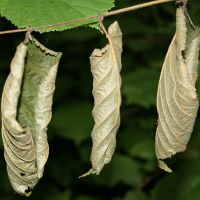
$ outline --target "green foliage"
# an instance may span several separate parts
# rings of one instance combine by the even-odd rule
[[[129,191],[131,192],[127,192],[127,194],[126,194],[124,199],[122,200],[147,200],[147,198],[142,192],[138,191]]]
[[[74,1],[64,0],[36,0],[30,1],[24,0],[20,0],[16,2],[15,0],[0,0],[0,12],[1,16],[5,17],[11,21],[15,25],[19,28],[27,27],[32,26],[30,27],[35,27],[64,22],[81,18],[88,16],[95,15],[105,12],[112,8],[114,5],[112,0],[104,0],[103,2],[100,0],[89,0],[91,1],[85,0]],[[90,23],[95,23],[98,19],[87,20],[87,21],[69,25],[61,27],[55,27],[39,31],[44,32],[50,31],[61,30],[72,28]]]
[[[145,159],[153,159],[154,157],[155,152],[154,149],[154,140],[146,139],[148,140],[145,140],[135,144],[130,150],[130,154],[134,156],[138,156],[138,154],[140,158]]]
[[[71,139],[78,145],[85,139],[87,139],[91,132],[92,122],[92,117],[91,113],[92,109],[92,105],[87,102],[82,101],[84,102],[70,102],[63,105],[59,107],[55,110],[54,117],[52,122],[52,126],[58,134],[62,137],[67,139]]]
[[[140,105],[146,108],[151,107],[149,106],[155,105],[156,99],[156,91],[159,75],[159,71],[152,69],[142,69],[135,71],[125,75],[124,78],[123,89],[123,93],[126,98],[125,100],[127,105],[135,104]]]
[[[49,196],[48,199],[49,200],[69,200],[70,198],[70,192],[68,191],[63,191],[65,192],[60,192],[54,193],[54,194]]]
[[[181,166],[180,166],[176,169],[176,173],[171,174],[167,176],[162,180],[159,182],[155,189],[153,193],[153,200],[161,200],[159,199],[165,200],[169,199],[184,200],[195,200],[200,194],[199,190],[200,188],[200,178],[199,167],[200,167],[199,156],[198,158],[190,160],[188,163],[186,159],[181,162]]]
[[[75,198],[75,200],[92,200],[92,198],[87,196],[82,196]]]
[[[98,183],[99,181],[102,185],[106,185],[110,187],[114,187],[116,185],[120,183],[123,183],[133,187],[136,187],[141,184],[142,181],[139,172],[139,166],[137,162],[129,157],[120,154],[116,154],[113,158],[113,159],[110,165],[106,166],[106,167],[98,178]],[[131,177],[130,175],[131,173]]]

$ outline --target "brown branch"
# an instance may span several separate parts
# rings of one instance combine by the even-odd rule
[[[10,30],[4,31],[0,31],[0,35],[7,34],[23,32],[30,31],[37,31],[50,28],[65,26],[78,23],[81,22],[86,21],[90,19],[98,19],[101,15],[103,18],[107,17],[123,13],[136,10],[139,9],[151,6],[164,3],[175,1],[176,0],[153,0],[155,1],[146,2],[148,3],[143,3],[136,5],[120,9],[104,13],[96,14],[98,15],[89,16],[82,18],[77,19],[65,22],[58,23],[54,24],[46,25],[35,27],[31,27],[19,29]]]

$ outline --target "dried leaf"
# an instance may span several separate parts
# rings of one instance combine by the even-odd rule
[[[2,134],[4,146],[4,154],[7,164],[7,169],[10,181],[15,191],[20,194],[27,196],[31,195],[31,191],[38,181],[42,176],[44,168],[49,152],[46,133],[48,124],[52,115],[51,110],[53,94],[55,87],[55,80],[59,61],[61,54],[49,50],[40,44],[40,43],[30,36],[28,44],[21,43],[17,48],[17,50],[11,64],[11,71],[5,84],[2,96],[1,110],[2,114]]]
[[[176,35],[174,37],[168,50],[162,69],[159,82],[157,97],[157,106],[159,118],[158,121],[158,125],[156,133],[156,145],[155,143],[156,154],[159,161],[159,166],[166,171],[172,172],[162,160],[170,157],[178,152],[186,151],[186,146],[190,138],[196,117],[199,104],[198,101],[195,86],[197,75],[197,67],[198,63],[200,39],[199,34],[199,30],[193,30],[190,26],[186,29],[185,15],[184,18],[178,19]],[[178,16],[183,16],[183,10],[177,9]]]
[[[109,163],[114,152],[116,145],[116,133],[119,127],[120,123],[120,116],[121,94],[120,90],[121,84],[121,79],[120,75],[121,65],[122,41],[122,34],[119,26],[117,22],[113,22],[108,29],[108,36],[109,44],[102,49],[95,49],[90,57],[91,69],[93,76],[93,93],[95,104],[93,110],[93,115],[95,123],[92,133],[92,137],[93,145],[92,149],[91,158],[93,173],[99,174],[105,164]]]
[[[186,48],[186,41],[187,33],[186,18],[185,13],[183,7],[179,7],[178,9],[177,7],[176,14],[176,34],[177,50],[178,52],[176,53],[181,53],[182,50],[183,52]]]

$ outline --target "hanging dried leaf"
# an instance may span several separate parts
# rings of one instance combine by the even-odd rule
[[[49,50],[43,46],[35,39],[30,36],[28,44],[21,43],[17,48],[17,50],[11,64],[11,71],[5,84],[2,96],[1,110],[2,114],[2,134],[4,146],[4,154],[7,164],[7,169],[10,181],[15,191],[20,194],[27,196],[31,195],[31,191],[38,181],[42,176],[44,168],[48,155],[49,150],[47,140],[47,134],[46,136],[47,127],[52,115],[51,110],[53,94],[55,87],[55,80],[57,72],[57,69],[61,54]]]
[[[92,167],[92,171],[89,172],[99,174],[105,164],[109,163],[115,149],[116,143],[116,133],[119,127],[120,123],[120,116],[121,94],[120,92],[121,82],[120,72],[121,68],[122,38],[122,34],[119,26],[117,22],[112,23],[108,30],[107,37],[110,43],[102,49],[95,49],[90,57],[91,69],[93,76],[93,93],[95,104],[93,110],[93,115],[95,123],[92,133],[92,138],[93,144],[91,156]]]
[[[185,14],[184,9],[183,7],[178,7],[176,11],[176,36],[177,40],[176,38],[177,48],[177,53],[181,53],[182,50],[183,52],[186,48],[187,33],[186,18]]]
[[[171,172],[171,170],[162,160],[170,157],[178,152],[184,151],[191,135],[196,117],[199,104],[198,101],[195,86],[197,75],[197,67],[198,63],[200,39],[199,34],[199,30],[193,30],[189,25],[186,29],[186,22],[183,8],[177,8],[177,30],[169,48],[163,65],[160,77],[157,96],[157,106],[159,118],[158,121],[158,125],[156,133],[156,145],[155,143],[156,154],[159,161],[159,166],[166,171]]]

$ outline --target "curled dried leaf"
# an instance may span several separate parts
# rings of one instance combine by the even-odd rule
[[[22,43],[18,46],[14,57],[11,63],[11,71],[8,77],[4,86],[2,97],[1,107],[2,117],[2,135],[4,146],[4,156],[7,163],[7,169],[10,180],[13,187],[19,193],[24,193],[29,187],[33,187],[36,181],[37,182],[34,176],[37,170],[35,165],[35,161],[36,157],[35,154],[34,143],[30,132],[26,132],[16,119],[17,113],[18,102],[21,91],[22,80],[24,72],[25,62],[25,58],[28,50],[27,46]],[[27,188],[27,182],[29,183]],[[31,178],[31,182],[29,181]]]
[[[93,144],[91,156],[92,168],[92,173],[99,174],[105,164],[109,163],[111,159],[115,149],[116,145],[116,134],[120,124],[120,116],[121,94],[120,90],[121,84],[121,79],[120,75],[121,65],[122,41],[122,34],[119,26],[117,22],[113,22],[108,29],[107,37],[110,43],[102,49],[95,49],[90,57],[91,69],[93,77],[93,93],[95,104],[93,110],[93,115],[95,123],[92,133],[92,138]]]
[[[166,171],[171,172],[171,170],[162,160],[170,157],[178,152],[186,151],[186,147],[191,135],[196,117],[199,104],[196,92],[195,83],[196,83],[200,41],[199,30],[194,30],[189,26],[186,28],[185,16],[180,18],[184,13],[182,8],[178,8],[177,28],[176,34],[173,39],[167,53],[162,69],[158,86],[157,101],[157,106],[159,118],[158,121],[158,125],[156,133],[156,139],[155,143],[156,154],[159,161],[159,166]]]
[[[177,7],[176,14],[176,34],[177,52],[178,50],[177,54],[180,53],[186,49],[186,42],[187,32],[186,19],[185,12],[183,7],[179,7],[178,9]]]
[[[43,46],[34,38],[30,37],[28,44],[22,43],[18,46],[15,55],[11,63],[11,71],[4,86],[2,97],[1,109],[2,115],[2,134],[4,146],[4,154],[7,164],[7,169],[10,181],[15,191],[20,194],[27,196],[31,195],[31,191],[38,181],[42,176],[44,167],[48,156],[48,147],[46,131],[47,131],[47,127],[52,115],[51,110],[53,94],[55,87],[55,81],[59,60],[61,55],[60,53],[52,52]]]

